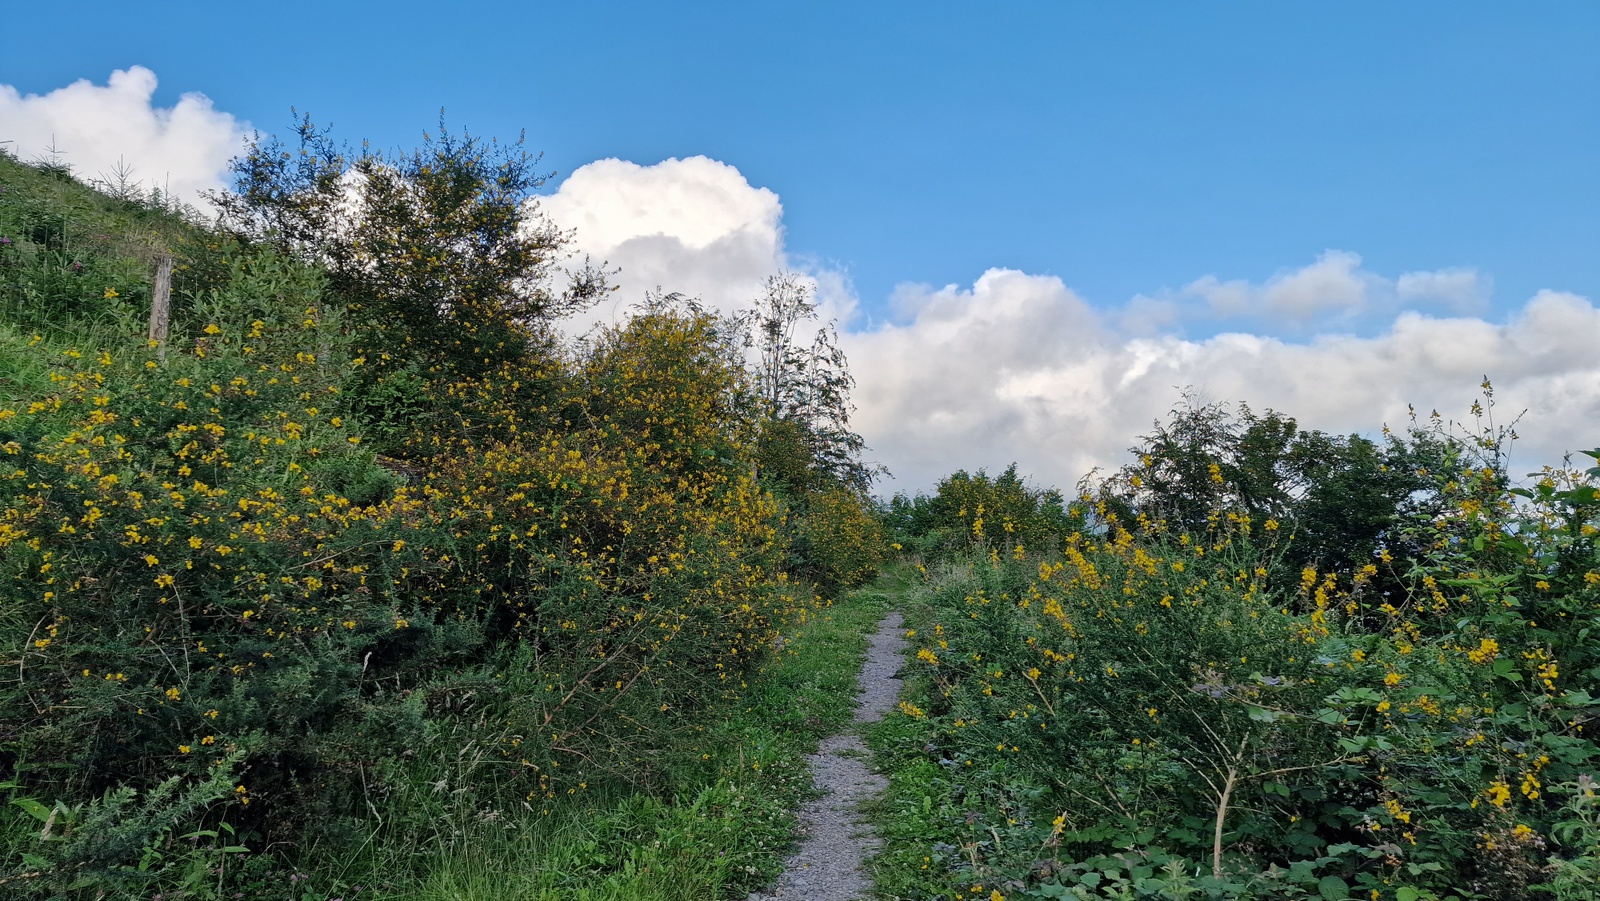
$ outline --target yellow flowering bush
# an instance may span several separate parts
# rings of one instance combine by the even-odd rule
[[[1595,536],[1600,520],[1599,468],[1547,469],[1529,489],[1511,490],[1494,438],[1459,439],[1433,434],[1444,467],[1426,474],[1434,493],[1379,536],[1377,547],[1318,566],[1293,551],[1295,532],[1228,505],[1195,514],[1193,531],[1090,494],[1075,505],[1086,526],[1054,550],[1015,559],[992,548],[929,580],[927,618],[916,624],[916,684],[903,725],[902,768],[932,765],[952,781],[947,803],[966,814],[937,830],[938,841],[970,852],[944,855],[936,843],[896,852],[943,863],[950,886],[1020,882],[1045,896],[1089,873],[1171,891],[1198,889],[1223,897],[1341,897],[1534,897],[1569,834],[1574,854],[1588,853],[1569,793],[1551,799],[1549,786],[1579,784],[1600,762],[1591,735],[1600,687],[1592,633],[1600,613]]]
[[[659,311],[602,335],[585,354],[567,357],[536,350],[469,377],[438,378],[428,387],[454,411],[405,437],[410,460],[381,459],[362,440],[363,413],[350,397],[363,364],[318,271],[264,251],[240,253],[217,292],[194,303],[206,326],[165,351],[142,345],[60,355],[45,394],[7,407],[0,429],[0,565],[10,589],[0,611],[0,637],[21,678],[2,686],[3,777],[27,798],[70,806],[92,800],[106,830],[34,849],[58,872],[90,872],[107,891],[127,883],[138,853],[177,826],[227,823],[253,844],[335,838],[412,783],[455,763],[463,743],[490,750],[471,784],[477,804],[511,806],[566,793],[604,776],[649,780],[696,739],[707,713],[733,701],[791,613],[777,503],[753,481],[748,426],[734,403],[743,371],[722,352],[713,318]]]
[[[886,535],[868,500],[857,490],[842,485],[811,492],[806,497],[795,540],[797,558],[801,560],[800,572],[829,592],[861,585],[875,575],[888,550]]]

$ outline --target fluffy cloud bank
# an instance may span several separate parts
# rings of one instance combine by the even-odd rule
[[[1378,335],[1321,334],[1299,342],[1239,331],[1194,341],[1172,336],[1131,337],[1116,327],[1121,309],[1095,309],[1055,278],[991,269],[971,287],[921,291],[911,320],[849,335],[847,346],[859,381],[857,426],[906,487],[924,487],[956,466],[996,468],[1013,459],[1043,482],[1068,486],[1091,468],[1114,466],[1126,459],[1126,447],[1179,399],[1180,389],[1191,385],[1205,398],[1281,410],[1314,429],[1371,434],[1384,424],[1404,427],[1412,404],[1426,417],[1435,408],[1448,417],[1464,418],[1485,374],[1494,379],[1502,423],[1525,408],[1517,459],[1530,465],[1557,461],[1565,450],[1599,444],[1593,424],[1600,418],[1600,309],[1583,297],[1542,291],[1505,322],[1403,311]]]
[[[648,291],[677,292],[698,298],[708,306],[728,312],[743,306],[759,293],[763,279],[784,266],[781,205],[775,192],[751,186],[733,166],[701,156],[644,166],[611,158],[584,165],[571,174],[554,194],[540,200],[543,211],[563,229],[574,229],[579,250],[618,269],[616,296],[578,321],[578,325],[616,321]]]
[[[676,292],[697,299],[709,308],[729,312],[745,308],[761,293],[765,278],[794,265],[785,254],[781,204],[775,192],[751,185],[735,167],[700,155],[644,166],[615,158],[583,165],[563,181],[556,193],[540,199],[541,210],[563,229],[574,229],[578,251],[618,269],[616,297],[588,314],[577,318],[571,330],[578,331],[597,322],[615,322],[648,291]],[[822,267],[809,267],[807,272],[828,317],[844,322],[854,315],[855,298],[842,274]]]
[[[12,86],[0,84],[0,137],[5,149],[24,161],[44,157],[53,145],[78,176],[87,180],[109,178],[123,162],[145,188],[160,187],[189,202],[198,200],[201,191],[225,187],[226,162],[242,150],[248,127],[228,113],[215,109],[210,99],[200,93],[186,93],[170,109],[153,105],[157,76],[144,66],[114,71],[105,86],[82,80],[42,95],[22,95]]]
[[[890,303],[899,320],[842,335],[858,381],[856,426],[897,478],[892,488],[923,489],[957,467],[997,469],[1014,460],[1043,483],[1070,485],[1089,469],[1122,463],[1128,446],[1192,386],[1207,398],[1281,410],[1314,429],[1367,433],[1408,423],[1409,407],[1464,417],[1486,373],[1494,379],[1503,415],[1526,409],[1518,460],[1554,463],[1565,450],[1600,443],[1590,425],[1600,419],[1600,309],[1583,297],[1544,291],[1502,322],[1473,315],[1487,303],[1489,281],[1470,269],[1402,273],[1393,279],[1362,269],[1357,254],[1330,250],[1303,267],[1280,272],[1257,283],[1204,276],[1183,287],[1109,306],[1091,304],[1056,278],[992,268],[969,287],[902,285]],[[577,170],[544,205],[560,225],[576,228],[580,248],[621,267],[619,300],[606,317],[656,287],[702,297],[710,306],[732,310],[756,294],[764,276],[787,264],[778,197],[749,183],[730,165],[699,157],[645,166],[609,159]],[[855,301],[836,272],[813,271],[830,313],[848,327]],[[1203,339],[1183,338],[1184,328],[1222,324],[1235,328]]]
[[[1492,286],[1490,280],[1471,269],[1407,272],[1393,280],[1361,268],[1361,256],[1347,251],[1328,250],[1307,266],[1277,273],[1258,285],[1239,279],[1224,281],[1213,275],[1201,276],[1178,290],[1135,297],[1120,314],[1121,325],[1133,332],[1153,333],[1185,323],[1200,325],[1264,326],[1301,335],[1336,329],[1370,332],[1387,326],[1396,314],[1413,309],[1441,311],[1454,314],[1480,313],[1487,305]]]

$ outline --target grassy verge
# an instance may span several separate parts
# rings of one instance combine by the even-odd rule
[[[435,842],[423,847],[393,847],[376,835],[359,856],[336,867],[320,865],[306,875],[282,869],[261,874],[260,895],[314,901],[359,897],[424,901],[554,901],[632,901],[739,898],[776,877],[794,835],[794,810],[811,790],[803,759],[822,737],[843,728],[851,718],[854,683],[871,632],[884,613],[893,589],[873,584],[810,612],[751,684],[746,707],[707,727],[700,761],[673,774],[673,790],[652,794],[607,786],[516,817],[466,815],[438,827]]]
[[[884,845],[870,864],[876,892],[882,899],[923,899],[940,897],[946,887],[947,853],[958,852],[959,831],[952,825],[960,819],[959,798],[966,773],[949,773],[920,751],[930,734],[926,721],[895,712],[869,729],[866,737],[877,766],[889,776],[889,788],[867,811]],[[934,621],[923,572],[910,571],[915,578],[907,581],[895,600],[909,630],[925,633]],[[908,673],[903,696],[907,703],[921,709],[930,706],[934,685],[922,672]]]

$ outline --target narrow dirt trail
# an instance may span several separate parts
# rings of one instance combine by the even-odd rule
[[[887,789],[887,779],[867,769],[868,751],[857,733],[850,731],[822,740],[816,753],[807,758],[814,784],[822,796],[803,805],[798,813],[802,844],[785,862],[784,872],[770,889],[750,895],[748,901],[849,901],[866,897],[871,884],[862,864],[882,845],[868,826],[860,823],[859,805]],[[858,679],[858,707],[854,719],[857,724],[876,722],[895,706],[902,683],[897,675],[907,643],[901,629],[904,620],[898,612],[890,612],[880,623],[872,638]]]

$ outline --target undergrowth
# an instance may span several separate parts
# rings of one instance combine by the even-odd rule
[[[564,797],[540,809],[523,809],[502,820],[488,820],[463,810],[429,840],[411,845],[389,844],[380,830],[333,880],[309,875],[303,883],[313,898],[367,897],[440,901],[639,901],[738,898],[776,878],[793,837],[795,807],[812,793],[804,759],[820,738],[846,726],[852,717],[855,679],[866,651],[866,639],[885,611],[886,592],[871,585],[813,610],[752,680],[748,702],[723,721],[710,721],[697,746],[701,755],[685,761],[666,781],[674,791],[645,794],[619,785],[599,787],[585,797]]]

